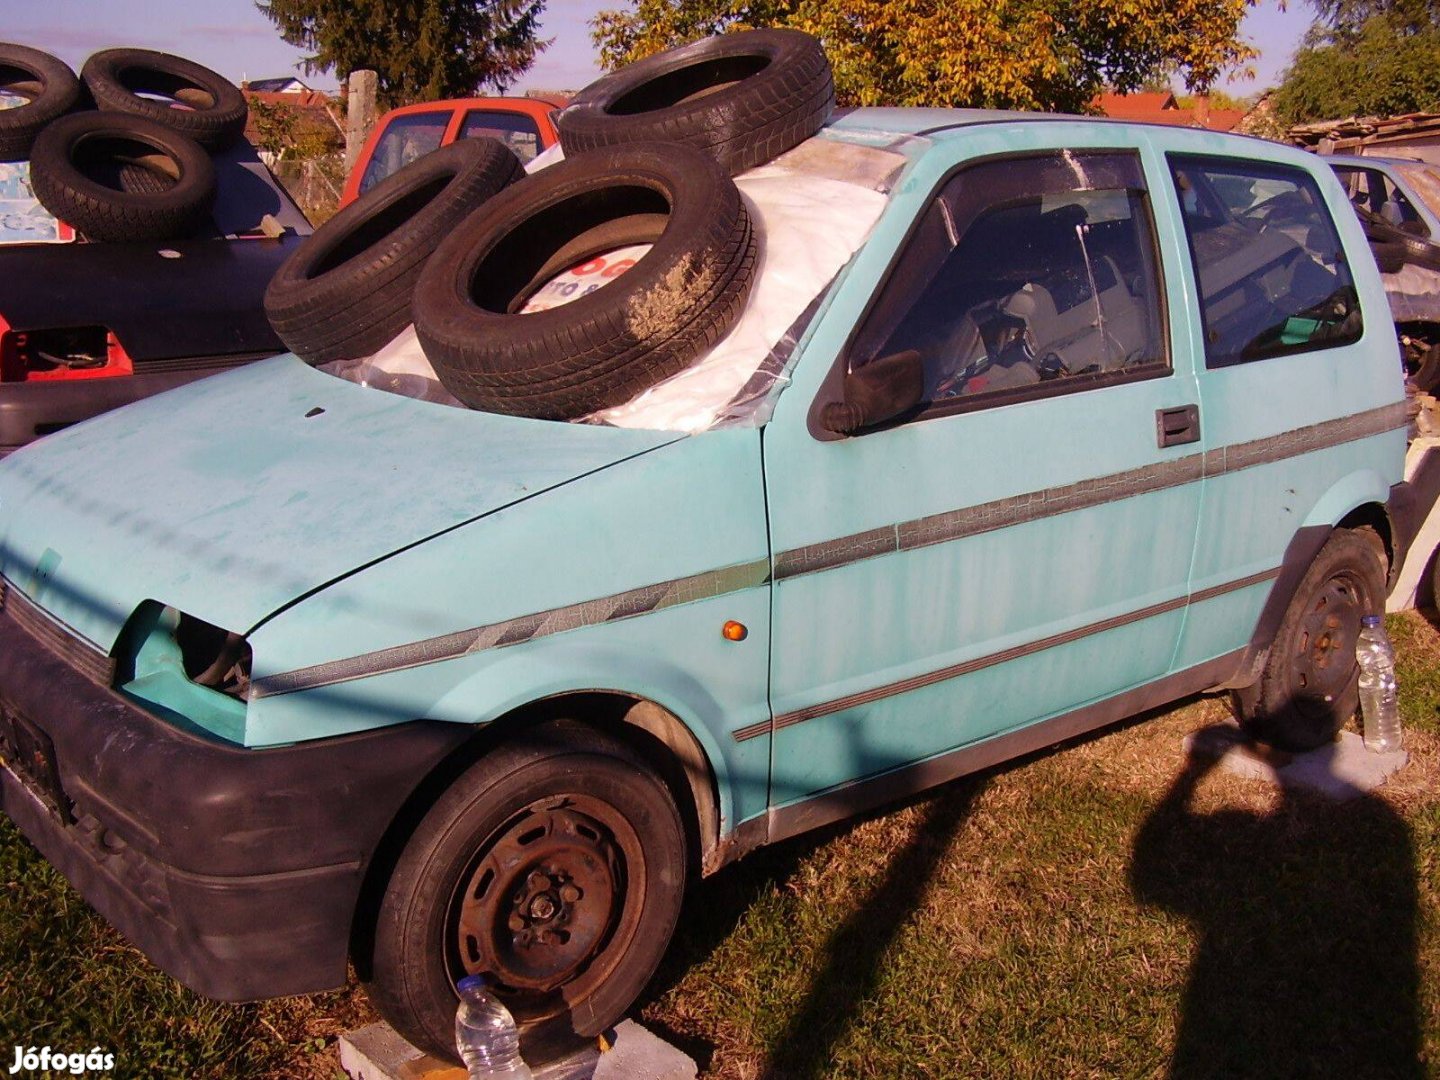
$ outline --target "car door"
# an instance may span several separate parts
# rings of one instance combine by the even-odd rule
[[[1199,504],[1200,461],[1189,416],[1197,394],[1189,360],[1171,346],[1147,175],[1126,129],[1031,123],[938,142],[910,179],[927,185],[889,267],[867,279],[863,257],[824,317],[764,438],[773,559],[772,805],[781,806],[1063,713],[1161,677],[1170,670],[1183,619]],[[820,430],[815,419],[845,372],[908,350],[919,352],[924,370],[924,404],[900,420],[841,439]],[[827,367],[826,386],[806,388],[817,364]],[[1056,142],[1081,131],[1094,141]]]
[[[1260,155],[1194,153],[1177,140],[1166,155],[1169,177],[1163,205],[1181,219],[1189,292],[1199,300],[1194,343],[1207,469],[1192,587],[1202,599],[1192,607],[1179,654],[1180,663],[1196,663],[1246,646],[1272,591],[1287,597],[1328,531],[1354,507],[1388,497],[1387,476],[1399,476],[1406,425],[1398,350],[1374,263],[1338,186],[1276,148]],[[1341,222],[1350,240],[1341,245]]]

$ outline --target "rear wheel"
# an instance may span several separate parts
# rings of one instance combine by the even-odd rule
[[[1353,717],[1358,706],[1358,670],[1354,654],[1363,616],[1382,613],[1385,594],[1385,560],[1383,544],[1372,529],[1337,529],[1322,548],[1300,584],[1269,649],[1258,681],[1235,695],[1242,723],[1256,737],[1288,751],[1307,751],[1332,742],[1343,726]]]
[[[453,1061],[457,979],[481,973],[517,1019],[526,1057],[537,1063],[560,1054],[616,1023],[643,989],[662,957],[678,916],[686,873],[683,828],[673,800],[663,782],[621,743],[578,724],[556,723],[527,733],[472,765],[426,815],[395,866],[379,911],[368,994],[386,1019],[412,1043]]]

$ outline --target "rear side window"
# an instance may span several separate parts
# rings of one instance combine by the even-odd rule
[[[522,114],[489,110],[472,110],[465,115],[458,138],[490,137],[504,142],[525,164],[534,159],[541,150],[539,129],[534,120]]]
[[[1418,236],[1429,236],[1429,231],[1412,203],[1390,178],[1377,170],[1337,165],[1332,168],[1340,179],[1357,210],[1378,216],[1386,221]]]
[[[1153,230],[1141,167],[1134,153],[1066,151],[982,162],[963,169],[947,182],[918,226],[852,348],[852,368],[893,353],[917,350],[924,365],[926,403],[960,410],[1168,373]]]
[[[1174,155],[1170,161],[1199,288],[1207,367],[1216,368],[1358,341],[1363,329],[1357,293],[1334,225],[1313,178],[1303,170],[1255,162]]]
[[[392,119],[377,142],[358,189],[361,195],[380,181],[421,156],[439,148],[452,114],[452,112],[424,113],[397,116]]]

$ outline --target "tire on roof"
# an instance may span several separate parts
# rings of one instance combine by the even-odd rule
[[[546,419],[569,419],[624,402],[654,383],[679,371],[727,332],[743,309],[755,268],[756,246],[749,216],[733,181],[715,161],[684,145],[647,145],[599,150],[568,159],[526,178],[465,222],[437,251],[417,285],[413,315],[421,345],[447,390],[471,408]],[[529,299],[558,273],[608,251],[638,243],[654,245],[626,273],[560,307],[522,314]]]
[[[766,162],[815,134],[832,113],[836,101],[830,65],[818,40],[806,33],[785,29],[765,29],[722,35],[663,52],[622,68],[583,89],[557,117],[560,140],[567,155],[605,146],[641,142],[681,142],[710,154],[732,175]]]
[[[216,173],[210,157],[197,142],[170,128],[136,116],[91,111],[65,116],[47,126],[35,141],[31,157],[31,185],[37,199],[52,214],[94,241],[162,240],[188,235],[206,222],[216,194]]]
[[[11,162],[26,160],[36,137],[45,126],[74,108],[81,96],[81,86],[74,72],[59,59],[43,51],[12,43],[0,42],[0,91],[27,99],[24,105],[0,110],[0,161]]]
[[[81,78],[99,109],[141,116],[180,131],[211,150],[224,149],[243,134],[249,108],[238,88],[218,73],[190,60],[157,51],[134,48],[116,48],[94,53],[82,67]],[[168,100],[158,100],[141,94],[157,94]]]
[[[313,364],[373,354],[411,323],[411,300],[421,269],[440,243],[472,212],[523,175],[523,167],[514,153],[496,139],[467,139],[422,156],[388,177],[321,226],[279,268],[265,291],[265,311],[275,331],[292,351]]]

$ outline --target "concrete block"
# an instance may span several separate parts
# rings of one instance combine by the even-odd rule
[[[532,1066],[536,1080],[695,1080],[698,1070],[694,1060],[633,1021],[625,1020],[615,1028],[613,1042],[603,1054],[596,1048],[587,1048],[542,1068]],[[376,1023],[343,1035],[339,1041],[340,1066],[352,1080],[468,1080],[465,1070],[434,1058],[413,1047],[385,1023]]]
[[[1186,754],[1199,753],[1219,759],[1220,767],[1239,775],[1261,780],[1283,787],[1307,789],[1337,801],[1347,801],[1379,787],[1392,774],[1408,762],[1408,754],[1402,749],[1381,754],[1368,751],[1359,735],[1345,730],[1335,743],[1306,753],[1293,754],[1249,741],[1236,722],[1215,725],[1187,735],[1183,743]]]

